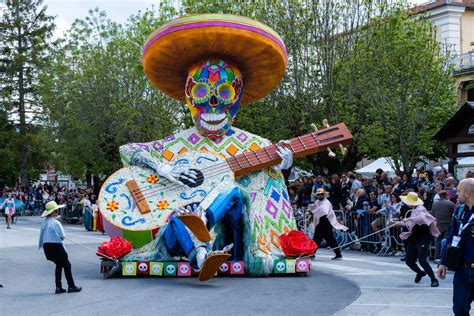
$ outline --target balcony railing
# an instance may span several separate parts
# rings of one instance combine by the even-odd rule
[[[469,70],[473,70],[474,72],[474,52],[470,50],[470,52],[462,54],[454,58],[454,64],[455,72],[459,73],[462,72]]]

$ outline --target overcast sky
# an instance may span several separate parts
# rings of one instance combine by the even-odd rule
[[[49,15],[56,16],[55,22],[57,27],[55,33],[55,37],[59,37],[67,30],[68,30],[76,18],[83,18],[87,16],[89,10],[97,7],[107,13],[108,17],[117,22],[121,23],[125,22],[130,15],[135,14],[140,10],[142,11],[150,7],[154,4],[157,6],[161,0],[44,0],[44,4],[48,7],[47,11]],[[417,4],[428,2],[430,0],[411,0],[412,3]],[[180,1],[175,0],[177,4]]]

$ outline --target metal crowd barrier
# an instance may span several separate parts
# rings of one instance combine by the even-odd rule
[[[339,210],[334,211],[339,222],[350,229],[346,232],[334,232],[339,245],[343,249],[349,247],[356,250],[360,249],[372,251],[380,256],[392,255],[400,251],[404,251],[403,243],[399,236],[403,229],[397,226],[389,229],[385,229],[390,223],[389,218],[382,213],[380,214],[372,213],[360,214]],[[294,209],[298,229],[304,232],[308,237],[312,239],[314,234],[314,228],[310,220],[309,211],[303,208]],[[380,232],[375,234],[374,228]]]

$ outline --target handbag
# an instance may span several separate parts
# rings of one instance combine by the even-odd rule
[[[447,246],[446,253],[446,257],[445,264],[448,270],[454,271],[458,271],[459,270],[463,267],[464,263],[464,252],[463,239],[461,235],[461,239],[457,248],[450,245]]]
[[[456,248],[451,245],[447,245],[446,251],[445,264],[448,270],[457,271],[463,268],[464,264],[464,253],[465,243],[466,237],[465,237],[467,230],[466,228],[460,235],[460,240]],[[463,204],[458,212],[456,220],[458,221],[458,225],[462,225],[460,216],[463,210],[464,206]]]

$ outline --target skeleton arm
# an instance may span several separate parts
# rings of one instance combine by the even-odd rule
[[[277,145],[277,154],[281,157],[282,161],[281,161],[280,165],[273,167],[276,171],[279,171],[291,168],[291,167],[293,163],[293,153],[288,149],[282,146],[282,144],[289,144],[289,140],[283,140],[279,142],[280,146]]]
[[[119,150],[122,161],[125,165],[130,165],[148,168],[153,170],[170,181],[176,183],[184,185],[178,179],[180,176],[188,179],[189,181],[194,183],[197,176],[195,172],[190,170],[184,166],[173,166],[163,162],[157,157],[153,157],[150,152],[133,144],[129,144],[120,146]]]

